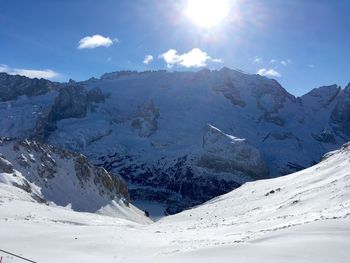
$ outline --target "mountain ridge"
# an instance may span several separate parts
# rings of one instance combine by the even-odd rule
[[[43,140],[47,143],[83,153],[94,163],[123,176],[131,187],[131,197],[138,200],[150,200],[167,203],[170,212],[175,212],[187,207],[198,204],[256,178],[247,172],[247,168],[238,167],[235,159],[239,156],[239,148],[228,157],[221,153],[232,146],[230,141],[218,146],[203,147],[203,141],[209,124],[224,134],[245,140],[254,150],[243,156],[248,160],[260,155],[261,162],[268,167],[269,175],[262,168],[260,178],[274,177],[290,173],[310,166],[318,162],[324,153],[335,149],[350,139],[350,118],[350,94],[347,88],[343,89],[334,85],[316,89],[300,97],[296,97],[283,88],[278,82],[259,75],[248,75],[238,71],[224,68],[212,71],[206,69],[196,72],[183,72],[151,71],[146,72],[124,71],[107,73],[99,79],[92,78],[86,81],[61,84],[59,88],[42,95],[31,97],[20,97],[16,100],[0,104],[1,128],[0,134],[8,136],[28,137],[46,134]],[[218,164],[235,169],[217,170]],[[219,154],[213,155],[208,152],[214,147]],[[94,100],[86,99],[90,91],[93,95]],[[57,113],[65,113],[64,118],[58,117]],[[81,105],[79,111],[71,105]],[[26,116],[19,116],[18,112],[26,112]],[[242,166],[250,166],[248,161]]]
[[[44,204],[48,206],[56,206],[65,207],[74,211],[83,212],[95,213],[117,217],[139,222],[147,222],[147,218],[143,216],[143,212],[132,206],[126,183],[120,176],[109,174],[103,167],[96,167],[90,164],[85,156],[78,153],[62,150],[52,146],[42,144],[35,141],[13,139],[9,138],[0,138],[0,178],[2,193],[6,192],[8,196],[16,196],[20,199],[29,202]]]

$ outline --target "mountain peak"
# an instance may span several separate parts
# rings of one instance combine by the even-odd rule
[[[350,81],[347,86],[346,85],[345,90],[350,90]]]

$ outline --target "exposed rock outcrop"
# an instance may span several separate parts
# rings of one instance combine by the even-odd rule
[[[127,71],[119,71],[108,73],[103,74],[101,77],[102,80],[111,80],[122,77],[122,76],[126,76],[135,75],[139,73],[136,71],[131,71],[125,70]]]
[[[255,179],[267,178],[269,172],[266,164],[262,159],[258,150],[249,144],[246,140],[237,138],[233,136],[225,134],[214,126],[208,125],[203,137],[203,148],[204,152],[198,161],[198,166],[204,167],[217,173],[228,173],[233,174],[240,172]]]
[[[281,108],[283,108],[286,102],[289,101],[295,104],[296,100],[295,97],[291,95],[276,82],[274,80],[273,85],[267,85],[257,86],[252,89],[252,94],[256,99],[257,108],[261,110],[263,114],[259,117],[259,121],[263,121],[275,124],[283,127],[285,123],[284,119],[279,112]]]
[[[349,85],[339,94],[340,98],[338,102],[331,115],[331,119],[334,126],[334,130],[337,132],[340,132],[348,136],[350,136],[350,89],[350,82]]]
[[[55,88],[55,84],[53,82],[43,79],[36,79],[38,78],[31,79],[23,76],[17,75],[11,75],[4,73],[0,73],[0,101],[5,101],[17,99],[20,96],[26,95],[27,96],[35,96],[44,94]]]
[[[220,86],[215,87],[213,88],[215,91],[222,92],[222,93],[226,98],[230,100],[233,105],[241,107],[245,107],[246,106],[246,102],[241,98],[240,91],[230,82],[227,83],[227,84]]]
[[[66,206],[70,204],[75,211],[96,212],[113,202],[117,202],[121,201],[128,206],[130,199],[127,186],[124,180],[119,176],[115,174],[109,174],[104,168],[91,165],[85,156],[74,152],[70,152],[33,141],[26,140],[0,139],[0,171],[9,174],[13,174],[13,179],[8,180],[15,186],[29,193],[33,194],[32,198],[46,202],[53,202],[57,205]]]
[[[7,160],[6,160],[2,154],[0,156],[0,171],[7,173],[12,173],[14,172],[14,168],[12,164]]]
[[[330,144],[336,144],[336,140],[334,134],[330,131],[326,129],[324,129],[321,133],[317,134],[312,134],[313,138],[318,141],[323,143]]]
[[[99,103],[104,101],[105,97],[101,90],[99,88],[95,88],[88,91],[83,87],[78,85],[71,86],[67,86],[59,90],[59,95],[55,99],[54,104],[50,108],[45,110],[38,120],[36,125],[35,132],[35,138],[44,139],[48,137],[52,131],[56,130],[56,122],[64,119],[71,118],[81,118],[85,117],[87,113],[90,106],[94,103]]]
[[[131,123],[132,127],[139,130],[139,136],[143,137],[147,137],[151,136],[154,132],[156,132],[158,127],[157,122],[158,117],[160,116],[159,111],[159,110],[154,104],[152,100],[151,100],[147,102],[146,102],[142,105],[141,105],[136,113],[134,118]]]
[[[340,93],[342,88],[335,84],[329,86],[324,86],[317,88],[314,89],[309,92],[301,97],[301,100],[303,104],[309,107],[314,110],[319,110],[322,108],[328,107],[337,97]]]

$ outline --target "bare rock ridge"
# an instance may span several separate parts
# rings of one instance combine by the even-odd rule
[[[0,178],[1,182],[9,184],[19,188],[30,194],[33,200],[45,203],[52,202],[57,205],[62,206],[70,205],[74,211],[104,213],[105,207],[112,207],[107,214],[113,215],[113,207],[122,206],[128,209],[130,199],[126,182],[118,175],[108,173],[103,167],[96,167],[90,164],[85,156],[80,154],[59,149],[55,147],[45,145],[34,141],[0,138],[0,173],[6,173]]]
[[[341,91],[341,87],[337,85],[331,85],[329,86],[325,86],[311,90],[309,93],[305,94],[302,98],[302,103],[308,105],[310,105],[312,109],[313,110],[317,111],[321,108],[325,108],[329,106],[337,97]]]
[[[47,80],[43,79],[31,79],[23,76],[15,75],[9,75],[5,73],[0,73],[0,102],[3,101],[14,100],[23,95],[30,96],[35,96],[39,95],[44,94],[51,90],[55,88],[55,84]]]

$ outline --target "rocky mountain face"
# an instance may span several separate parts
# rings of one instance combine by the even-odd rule
[[[15,75],[9,75],[5,73],[0,73],[0,101],[5,101],[17,99],[20,95],[21,96],[25,95],[30,97],[32,96],[36,96],[47,93],[54,88],[55,84],[47,80],[43,79],[31,79],[23,76]]]
[[[157,119],[159,116],[159,109],[156,108],[153,102],[154,101],[148,101],[139,107],[136,113],[134,118],[131,123],[132,127],[139,130],[139,136],[144,137],[148,137],[152,135],[157,129]]]
[[[236,174],[240,172],[254,179],[262,179],[267,177],[269,173],[268,167],[260,156],[260,152],[254,147],[247,143],[245,139],[240,139],[224,133],[218,129],[210,125],[208,125],[203,137],[203,154],[198,158],[197,165],[213,171],[216,173],[223,173]]]
[[[42,140],[45,140],[56,128],[56,123],[61,120],[72,118],[81,118],[86,117],[89,107],[92,107],[94,103],[103,102],[105,98],[100,89],[99,88],[95,88],[88,91],[82,87],[78,85],[68,85],[63,88],[59,90],[58,96],[56,97],[52,106],[47,108],[39,118],[38,118],[33,136]]]
[[[205,69],[198,72],[175,72],[157,71],[141,72],[125,71],[104,74],[100,79],[93,78],[83,82],[62,84],[60,89],[43,94],[0,103],[0,134],[4,136],[33,137],[63,148],[84,153],[93,163],[124,177],[129,184],[131,199],[166,203],[170,213],[192,206],[229,191],[248,181],[284,175],[310,166],[318,162],[323,154],[337,148],[350,139],[350,87],[343,89],[336,85],[317,88],[298,98],[289,93],[276,81],[257,75],[248,75],[240,72],[224,68],[212,71]],[[24,114],[25,118],[17,117]]]
[[[345,89],[341,91],[341,95],[340,98],[331,114],[331,118],[335,132],[340,136],[344,137],[344,139],[348,138],[350,135],[350,114],[349,116],[350,108],[350,83]]]
[[[30,197],[34,201],[42,203],[53,203],[59,206],[70,206],[74,211],[89,212],[94,212],[112,215],[118,213],[122,206],[126,211],[130,205],[130,199],[126,182],[118,174],[110,174],[102,167],[97,167],[90,164],[85,156],[78,153],[61,150],[52,146],[48,146],[34,141],[0,138],[0,182],[9,185],[14,186],[26,192]]]

